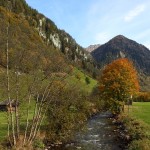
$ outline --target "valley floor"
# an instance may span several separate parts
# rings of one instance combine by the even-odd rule
[[[133,106],[129,106],[129,115],[130,115],[135,118],[139,120],[144,122],[150,126],[150,116],[149,118],[150,110],[150,102],[135,102],[134,101]]]

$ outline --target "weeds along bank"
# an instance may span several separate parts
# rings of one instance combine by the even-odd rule
[[[150,146],[150,125],[147,124],[143,121],[135,118],[135,115],[134,117],[130,115],[123,113],[125,114],[120,114],[117,119],[117,123],[119,130],[119,138],[123,141],[123,145],[125,145],[125,149],[126,148],[130,150],[149,150]]]

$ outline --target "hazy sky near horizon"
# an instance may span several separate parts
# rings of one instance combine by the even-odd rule
[[[86,47],[92,44],[103,44],[105,43],[115,36],[120,34],[125,36],[138,42],[139,43],[144,45],[150,48],[150,0],[25,0],[32,8],[37,9],[41,13],[42,13],[49,18],[56,24],[58,28],[63,29],[71,35],[81,46]]]

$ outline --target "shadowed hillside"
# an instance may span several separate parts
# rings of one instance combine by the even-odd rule
[[[99,64],[100,68],[102,68],[107,64],[111,62],[116,59],[121,58],[127,58],[132,61],[134,65],[138,71],[140,78],[142,82],[141,83],[142,86],[150,83],[148,76],[150,76],[150,50],[144,46],[140,44],[121,35],[119,35],[115,37],[108,42],[102,45],[95,50],[91,53],[94,58],[97,62]],[[147,90],[149,86],[147,85]]]

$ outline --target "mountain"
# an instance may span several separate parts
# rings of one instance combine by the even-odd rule
[[[99,68],[103,69],[102,68],[106,65],[116,59],[121,58],[127,58],[133,62],[133,64],[135,67],[137,69],[140,81],[141,89],[143,91],[149,91],[150,89],[150,50],[144,46],[132,40],[127,38],[122,35],[118,35],[106,43],[102,45],[96,49],[91,53],[93,57],[99,65]]]
[[[143,73],[147,75],[150,75],[150,50],[144,46],[132,40],[127,38],[122,35],[118,35],[105,44],[100,46],[91,53],[95,60],[99,63],[100,67],[102,67],[109,63],[118,58],[123,58],[125,57],[132,61],[136,68],[140,73]]]
[[[32,35],[33,40],[34,38],[35,33],[38,39],[43,40],[37,43],[42,43],[42,46],[43,44],[46,50],[48,46],[49,47],[54,47],[51,49],[55,49],[59,53],[63,53],[67,59],[68,60],[74,65],[78,67],[83,69],[91,74],[95,71],[94,66],[95,66],[95,62],[89,53],[86,51],[78,44],[76,42],[70,35],[63,30],[58,29],[54,22],[37,11],[37,10],[33,9],[29,6],[28,5],[25,0],[0,0],[0,5],[3,10],[3,15],[7,16],[5,19],[7,20],[7,17],[9,21],[8,13],[9,11],[10,18],[17,18],[21,20],[23,20],[22,26],[28,26],[28,29],[24,29],[19,31],[23,32],[25,31],[26,33],[30,32],[28,30],[32,30],[32,33],[29,34]],[[0,28],[1,31],[7,27],[3,23],[3,21],[1,21]],[[15,41],[19,42],[20,41],[16,40],[20,38],[18,37],[23,35],[19,34],[18,33],[17,37],[12,38],[12,42]],[[20,42],[19,45],[22,50],[26,45]],[[13,30],[19,30],[16,28],[18,28],[17,24],[14,23]],[[24,38],[23,43],[25,43],[27,39],[28,41],[27,36],[25,37],[21,37]],[[0,33],[2,38],[5,33],[3,34]],[[1,14],[0,16],[3,20],[4,16],[3,19]],[[36,43],[31,44],[35,44],[36,46]],[[15,45],[16,44],[12,45],[15,46]],[[15,47],[12,48],[15,49]]]
[[[95,44],[97,45],[91,45],[84,49],[86,50],[86,51],[90,53],[99,47],[100,47],[100,44]]]

